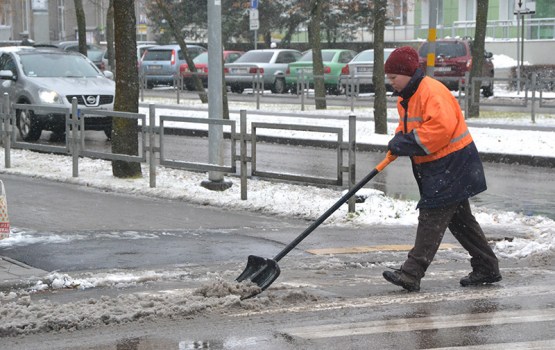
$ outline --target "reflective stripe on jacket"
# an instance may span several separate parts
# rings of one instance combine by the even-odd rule
[[[457,100],[442,83],[429,77],[424,77],[420,82],[418,88],[410,98],[407,109],[402,104],[403,98],[399,97],[397,105],[400,118],[396,131],[404,134],[413,133],[415,141],[426,154],[413,156],[414,162],[418,164],[433,161],[463,148],[472,142],[472,138],[469,132]]]

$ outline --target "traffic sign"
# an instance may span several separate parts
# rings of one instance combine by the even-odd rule
[[[521,1],[515,2],[515,6],[514,13],[516,15],[536,14],[536,5],[535,1],[529,1],[523,0],[525,1],[519,0]]]
[[[258,30],[259,28],[259,14],[258,9],[252,8],[249,12],[249,22],[250,30]]]
[[[257,9],[258,7],[258,0],[251,0],[251,9]]]

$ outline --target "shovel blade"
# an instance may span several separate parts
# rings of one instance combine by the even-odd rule
[[[275,281],[280,274],[280,269],[276,261],[272,259],[268,259],[252,255],[250,255],[245,269],[236,280],[238,282],[248,280],[257,285],[261,289],[257,293],[250,295],[244,298],[249,298],[263,291]]]

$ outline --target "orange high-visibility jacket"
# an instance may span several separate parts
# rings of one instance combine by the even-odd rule
[[[407,111],[401,103],[403,99],[399,96],[397,106],[400,118],[396,132],[408,133],[413,132],[416,142],[425,151],[427,155],[411,157],[416,164],[428,162],[438,159],[463,148],[473,141],[466,124],[461,110],[456,99],[442,83],[429,77],[424,77],[420,83],[416,91],[410,98]]]

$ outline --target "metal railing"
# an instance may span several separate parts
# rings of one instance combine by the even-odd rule
[[[150,103],[148,117],[144,114],[114,111],[79,109],[75,98],[70,111],[63,108],[16,104],[10,105],[9,98],[6,93],[0,107],[0,134],[5,156],[4,163],[5,168],[11,168],[11,149],[24,149],[72,156],[72,177],[79,177],[79,162],[81,157],[88,157],[106,160],[120,160],[130,162],[148,163],[150,187],[156,187],[156,171],[158,166],[170,167],[184,170],[205,172],[214,171],[222,172],[232,176],[239,176],[241,184],[241,199],[247,200],[247,179],[251,177],[298,182],[306,184],[343,186],[343,175],[347,173],[349,189],[355,185],[356,119],[354,115],[349,116],[349,141],[345,144],[342,128],[290,124],[250,122],[251,135],[247,133],[248,127],[246,110],[240,110],[239,129],[235,120],[221,120],[187,117],[188,109],[184,107],[157,106],[161,109],[176,109],[182,112],[182,116],[157,115],[158,111],[156,105]],[[266,138],[276,138],[259,134],[260,129],[299,131],[309,133],[329,133],[337,135],[335,141],[328,142],[326,146],[334,149],[337,155],[336,178],[325,178],[308,174],[291,174],[286,172],[261,170],[257,160],[261,156],[256,146]],[[165,146],[168,135],[180,135],[176,130],[190,130],[198,132],[198,128],[175,127],[180,123],[204,124],[207,128],[211,125],[219,125],[229,127],[229,132],[223,134],[230,140],[229,165],[207,163],[186,159],[182,160],[171,159],[166,155]],[[137,155],[132,155],[87,149],[85,141],[85,120],[89,117],[113,117],[137,120],[137,134],[140,148]],[[16,126],[16,110],[25,109],[40,110],[44,113],[64,113],[66,126],[66,136],[64,145],[47,145],[34,142],[26,142],[18,139],[18,130]],[[349,211],[353,213],[355,200],[353,197],[349,202]],[[343,152],[348,152],[348,164],[343,165]],[[189,154],[182,151],[183,156]],[[159,126],[155,125],[158,118]],[[250,142],[250,157],[248,152]]]

